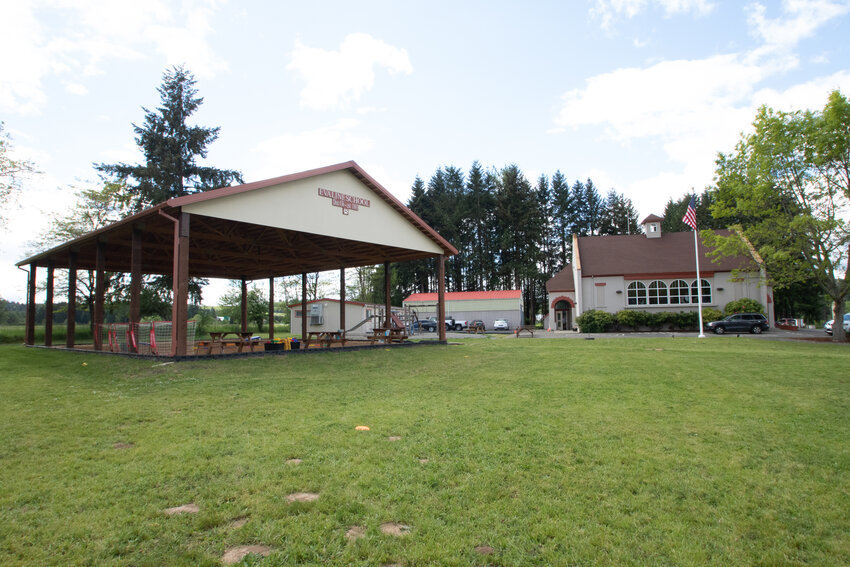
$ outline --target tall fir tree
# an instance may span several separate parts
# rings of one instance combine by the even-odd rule
[[[203,102],[203,98],[198,96],[193,75],[182,66],[176,66],[164,73],[162,85],[157,89],[160,95],[161,105],[154,112],[143,107],[145,118],[143,126],[133,125],[136,143],[144,155],[145,163],[140,165],[116,164],[96,164],[94,168],[103,173],[123,180],[134,179],[136,184],[129,186],[134,195],[134,209],[139,210],[170,198],[244,182],[239,171],[199,165],[198,159],[207,158],[207,146],[218,138],[220,127],[188,126],[187,121]]]

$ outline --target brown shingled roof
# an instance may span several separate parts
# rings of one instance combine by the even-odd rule
[[[562,269],[546,282],[546,289],[548,293],[568,291],[575,291],[575,288],[573,274],[573,268],[572,264],[568,264]]]
[[[695,273],[694,238],[692,232],[669,232],[663,234],[658,238],[648,238],[644,235],[596,236],[578,238],[578,244],[583,276],[605,276],[620,275],[639,277],[663,274],[671,275]],[[722,257],[719,262],[714,262],[706,255],[709,250],[700,241],[700,270],[705,273],[724,271],[758,269],[752,257]],[[728,236],[731,232],[723,230],[716,233]]]

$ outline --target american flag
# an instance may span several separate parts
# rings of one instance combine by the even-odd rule
[[[693,196],[691,198],[687,210],[683,218],[683,222],[689,226],[694,230],[697,230],[696,215],[695,205]]]

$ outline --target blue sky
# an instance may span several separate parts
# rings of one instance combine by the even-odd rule
[[[209,0],[123,2],[112,0],[21,0],[0,2],[0,116],[19,156],[34,161],[42,173],[26,179],[17,204],[6,211],[10,220],[0,239],[0,298],[23,300],[27,276],[13,266],[32,250],[27,243],[43,231],[50,216],[71,207],[75,189],[97,181],[91,162],[139,162],[131,124],[143,122],[142,106],[155,108],[163,70],[181,62],[194,73],[204,102],[193,123],[221,127],[220,139],[210,147],[208,164],[241,170],[248,182],[353,159],[404,202],[416,175],[426,180],[442,164],[467,169],[474,159],[486,166],[519,165],[531,181],[559,170],[570,180],[590,178],[604,192],[612,188],[632,199],[640,215],[661,214],[668,199],[711,185],[717,151],[731,151],[762,103],[782,110],[821,109],[833,88],[850,95],[850,0],[723,1],[719,0],[598,0],[559,2],[272,2]],[[213,303],[220,287],[214,287],[204,300]]]

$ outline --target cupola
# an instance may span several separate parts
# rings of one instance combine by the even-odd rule
[[[643,226],[645,234],[647,238],[661,238],[661,224],[663,219],[653,214],[651,214],[642,221],[641,224]]]

